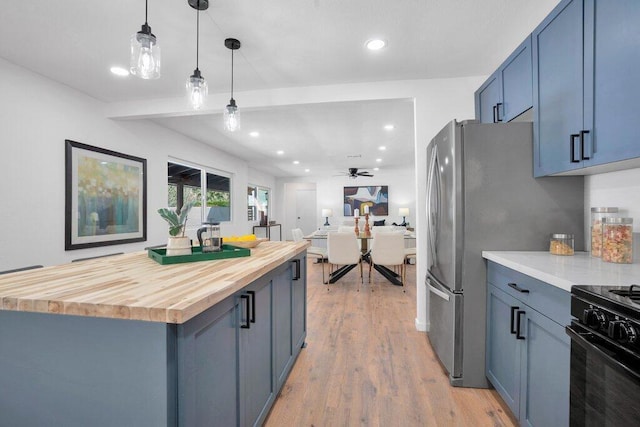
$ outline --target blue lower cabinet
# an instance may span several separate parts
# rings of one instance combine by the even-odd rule
[[[217,420],[218,425],[233,426],[239,423],[237,396],[238,392],[238,353],[237,349],[238,331],[237,325],[238,303],[236,297],[230,297],[178,328],[178,390],[179,426],[198,426],[211,425],[212,420]]]
[[[488,379],[500,394],[514,414],[518,414],[520,410],[521,385],[520,381],[521,361],[521,344],[513,332],[513,328],[517,311],[522,303],[494,286],[489,286],[488,292],[487,317],[487,335],[486,374]]]
[[[294,357],[298,354],[305,343],[307,327],[307,306],[306,301],[307,297],[306,274],[306,258],[302,256],[293,261],[293,266],[294,270],[292,284],[292,338]]]
[[[528,308],[524,320],[524,344],[522,356],[523,374],[521,389],[521,396],[526,396],[526,401],[521,403],[520,418],[522,425],[535,426],[569,426],[569,389],[570,357],[570,339],[563,327],[533,309]]]
[[[274,340],[276,387],[280,388],[284,384],[293,361],[292,328],[292,265],[288,265],[273,279],[273,299]]]
[[[241,311],[240,327],[239,332],[240,338],[239,342],[240,402],[240,426],[246,426],[261,425],[268,413],[270,407],[275,400],[276,394],[276,388],[273,377],[272,317],[272,302],[271,304],[273,280],[269,280],[249,286],[243,294],[249,296],[250,302],[248,312]],[[245,328],[241,326],[250,326]]]
[[[569,425],[569,382],[570,340],[563,330],[570,312],[570,294],[564,291],[502,266],[489,262],[488,269],[486,376],[522,425],[552,427]],[[511,285],[516,284],[520,291],[516,292]],[[551,305],[549,297],[553,297]]]
[[[177,359],[178,363],[178,417],[180,426],[258,426],[263,424],[276,397],[292,368],[306,335],[306,275],[304,270],[305,256],[300,255],[247,286],[242,290],[184,324],[178,327]]]

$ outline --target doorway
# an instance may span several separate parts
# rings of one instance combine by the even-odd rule
[[[317,226],[316,189],[296,189],[295,196],[295,228],[300,228],[306,236],[316,230]]]

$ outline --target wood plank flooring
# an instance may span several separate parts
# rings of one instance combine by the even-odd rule
[[[308,322],[307,347],[303,349],[265,424],[270,427],[295,426],[516,426],[515,421],[494,390],[455,388],[450,386],[446,375],[432,350],[425,333],[416,331],[414,323],[416,290],[415,266],[408,266],[406,292],[400,287],[392,285],[374,270],[371,285],[365,268],[365,284],[360,284],[358,268],[353,270],[335,284],[322,285],[321,265],[308,260]]]

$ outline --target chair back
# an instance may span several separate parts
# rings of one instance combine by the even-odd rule
[[[303,231],[299,228],[295,228],[291,230],[292,234],[292,237],[295,242],[301,241],[304,239],[304,235]]]
[[[386,265],[399,265],[403,264],[405,258],[404,237],[402,233],[392,232],[378,232],[375,236],[372,243],[371,254],[371,258],[375,264]]]
[[[332,264],[342,265],[355,264],[359,262],[361,253],[359,248],[357,239],[354,232],[350,231],[351,232],[329,232],[327,238],[327,249],[328,261]]]

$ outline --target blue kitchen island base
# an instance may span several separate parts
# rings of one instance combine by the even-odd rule
[[[253,281],[245,287],[182,324],[4,310],[0,311],[0,426],[93,426],[132,426],[141,427],[215,425],[234,426],[262,425],[306,340],[306,253],[301,253]]]

